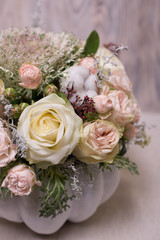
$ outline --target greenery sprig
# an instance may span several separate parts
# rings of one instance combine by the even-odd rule
[[[40,213],[40,217],[50,217],[54,218],[55,217],[59,214],[63,212],[63,210],[66,211],[70,206],[68,205],[68,201],[73,199],[73,196],[69,196],[66,188],[65,185],[68,178],[58,167],[49,167],[46,169],[40,169],[39,173],[39,177],[41,181],[42,185],[41,184],[42,197],[40,197],[41,204],[41,208],[39,212]]]
[[[129,170],[131,174],[135,174],[138,175],[139,173],[137,165],[134,162],[130,161],[128,157],[117,155],[114,159],[112,164],[108,163],[100,163],[100,167],[104,172],[104,169],[108,169],[112,171],[112,166],[116,166],[118,170],[123,169],[127,169]]]

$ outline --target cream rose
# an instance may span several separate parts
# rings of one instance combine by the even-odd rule
[[[32,188],[35,184],[36,184],[40,186],[42,184],[38,181],[36,181],[36,176],[34,172],[31,168],[26,165],[22,164],[21,164],[14,167],[9,170],[8,174],[4,180],[1,187],[7,187],[10,191],[16,195],[22,196],[31,194]]]
[[[103,65],[103,74],[108,77],[109,76],[109,72],[111,72],[115,70],[120,69],[124,70],[124,66],[123,65],[118,58],[114,55],[109,62],[110,63],[105,64],[106,62],[106,58],[110,58],[112,56],[112,52],[107,49],[108,48],[103,47],[101,48],[99,48],[97,52],[95,57],[97,58],[99,63],[98,62],[99,67],[102,67]],[[113,63],[115,64],[112,64]]]
[[[84,124],[81,128],[81,135],[79,143],[73,152],[73,155],[78,159],[83,162],[88,163],[107,162],[112,163],[114,157],[119,151],[119,147],[118,143],[119,141],[120,135],[115,125],[110,122],[101,120],[98,120],[92,123],[88,123]]]
[[[118,69],[113,71],[111,76],[109,76],[108,81],[108,83],[112,86],[117,90],[122,90],[126,92],[131,92],[132,90],[132,84],[128,77],[123,69]]]
[[[44,162],[48,165],[52,165],[60,163],[64,158],[71,154],[73,150],[77,144],[79,140],[79,129],[82,124],[81,118],[75,113],[73,108],[69,102],[67,102],[55,94],[52,94],[38,101],[32,105],[26,108],[22,113],[20,117],[18,125],[18,129],[19,133],[23,136],[27,143],[29,150],[28,149],[27,160],[31,163],[37,163]]]
[[[15,157],[17,153],[17,146],[14,144],[12,142],[9,135],[8,134],[7,130],[4,127],[3,129],[3,125],[1,121],[0,122],[0,167],[4,167],[8,165],[11,161],[15,161]]]

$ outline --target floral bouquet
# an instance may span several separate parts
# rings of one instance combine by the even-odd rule
[[[1,32],[0,37],[0,168],[0,190],[1,198],[9,198],[13,195],[23,199],[27,195],[31,195],[37,188],[40,193],[38,196],[40,217],[48,218],[52,221],[68,209],[73,201],[81,201],[80,197],[84,194],[82,185],[86,186],[82,176],[88,177],[88,187],[92,188],[96,177],[101,172],[111,172],[116,169],[126,168],[133,174],[138,174],[137,165],[124,156],[130,141],[143,146],[149,142],[145,134],[144,124],[138,124],[140,116],[140,110],[132,91],[132,85],[125,71],[124,67],[118,58],[120,51],[128,49],[124,46],[117,47],[110,43],[99,49],[99,38],[97,32],[93,31],[85,42],[75,38],[72,34],[62,33],[46,33],[40,29],[34,28],[17,29],[12,28]],[[14,196],[10,201],[14,200]]]

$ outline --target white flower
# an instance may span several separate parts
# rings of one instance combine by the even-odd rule
[[[82,123],[82,121],[75,112],[73,108],[68,101],[66,102],[61,98],[55,94],[52,94],[38,101],[32,105],[26,108],[22,113],[19,120],[18,127],[18,131],[25,139],[29,149],[28,148],[27,160],[31,163],[29,164],[43,162],[40,164],[52,165],[60,163],[65,158],[71,153],[77,144],[79,140],[79,129]]]

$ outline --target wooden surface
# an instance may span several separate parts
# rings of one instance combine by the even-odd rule
[[[119,44],[122,43],[129,47],[129,52],[122,54],[121,58],[126,67],[128,74],[134,85],[134,92],[138,100],[143,111],[149,111],[160,112],[160,49],[159,45],[160,39],[160,0],[57,0],[43,0],[41,6],[41,19],[43,22],[43,26],[46,30],[61,31],[63,30],[72,32],[84,40],[94,28],[97,30],[101,39],[101,44],[111,42]],[[31,26],[32,22],[32,17],[37,0],[0,0],[0,30],[10,26]]]

